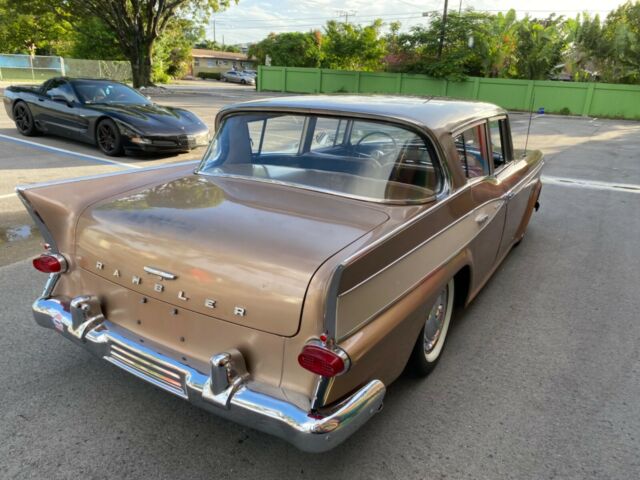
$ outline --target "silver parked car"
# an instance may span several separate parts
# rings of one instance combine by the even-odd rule
[[[252,75],[246,73],[232,70],[222,73],[221,80],[227,82],[239,83],[245,85],[255,85],[255,77]]]

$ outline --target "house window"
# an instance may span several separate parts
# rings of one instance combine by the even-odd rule
[[[211,68],[212,67],[214,67],[214,60],[212,59],[208,59],[207,62],[207,66]]]
[[[199,60],[198,58],[194,58],[194,64],[195,66],[199,66]]]

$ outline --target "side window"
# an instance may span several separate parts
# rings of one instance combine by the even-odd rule
[[[454,141],[460,162],[467,178],[474,178],[490,174],[490,169],[487,152],[486,131],[486,124],[483,123],[468,129],[454,137]]]
[[[45,94],[47,97],[51,98],[55,96],[62,96],[69,101],[74,101],[76,98],[72,88],[67,82],[60,80],[50,82],[46,89]]]
[[[319,150],[328,147],[334,146],[342,143],[345,130],[346,120],[334,118],[317,118],[313,136],[310,147],[311,151]]]
[[[247,123],[248,130],[251,147],[252,153],[258,153],[260,149],[263,129],[266,120],[258,120],[256,121],[252,121]]]
[[[297,153],[300,145],[304,124],[304,117],[293,115],[285,115],[287,116],[274,117],[266,119],[266,124],[264,128],[264,134],[262,139],[261,154],[268,153]]]
[[[507,126],[506,120],[494,120],[489,122],[491,145],[491,151],[494,166],[496,170],[510,161],[508,149],[508,139],[505,134]]]

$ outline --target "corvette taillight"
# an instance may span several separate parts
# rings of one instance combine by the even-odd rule
[[[60,255],[56,254],[44,254],[40,256],[35,258],[34,258],[32,262],[35,269],[42,272],[47,273],[62,273],[66,271],[67,267],[67,263],[64,257]]]
[[[343,353],[336,350],[330,349],[324,346],[313,344],[309,344],[304,346],[298,357],[298,362],[302,367],[311,372],[326,377],[333,377],[344,373],[348,368],[348,357]]]

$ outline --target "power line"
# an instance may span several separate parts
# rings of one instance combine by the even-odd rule
[[[335,17],[300,17],[296,18],[262,19],[233,19],[229,18],[230,22],[225,21],[224,17],[219,16],[220,20],[216,22],[216,27],[226,29],[236,29],[240,30],[251,29],[279,29],[286,28],[290,29],[322,26],[321,24],[327,21],[335,19]],[[357,19],[368,19],[407,20],[418,19],[424,16],[424,14],[439,13],[439,10],[432,10],[424,12],[406,12],[402,14],[374,14],[366,15],[348,14],[342,13],[340,16],[353,19],[351,23],[365,23],[368,20],[362,20],[358,22]],[[559,14],[574,13],[601,13],[608,12],[611,10],[584,9],[562,10],[536,9],[513,9],[517,13],[526,13],[530,14],[543,13],[555,13]],[[474,12],[491,13],[507,12],[511,9],[474,9]],[[316,21],[313,23],[291,23],[298,21],[306,21],[304,20]],[[244,25],[250,22],[254,25]],[[276,23],[280,20],[283,23]]]

